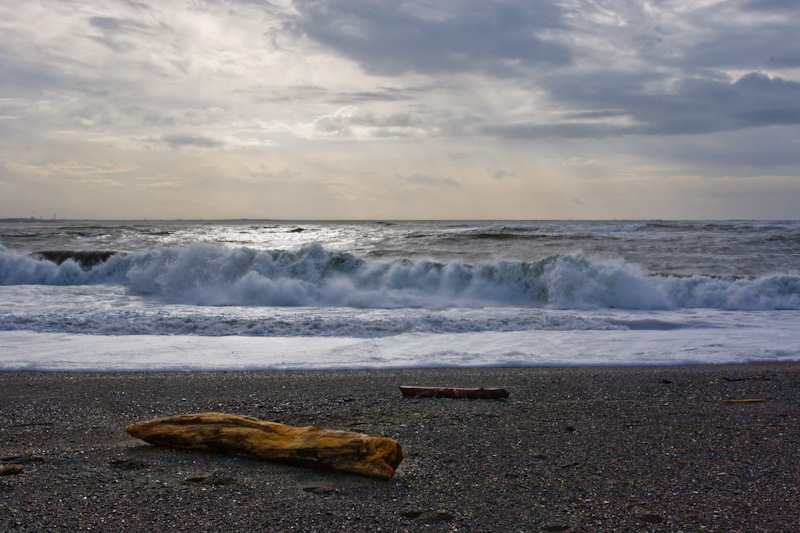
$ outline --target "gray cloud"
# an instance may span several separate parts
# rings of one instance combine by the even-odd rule
[[[340,0],[300,0],[294,4],[301,16],[293,22],[294,29],[354,60],[370,73],[397,75],[407,72],[438,74],[448,72],[481,71],[501,75],[508,75],[517,71],[519,67],[556,66],[568,64],[572,58],[569,48],[544,36],[545,32],[566,28],[562,10],[557,4],[540,2],[526,3],[473,0],[455,4],[420,1],[377,3],[362,1]]]
[[[190,191],[200,168],[216,168],[219,176],[233,176],[245,185],[265,180],[286,185],[284,196],[271,198],[277,207],[304,205],[289,196],[317,188],[323,207],[334,190],[353,208],[349,216],[366,216],[365,203],[382,215],[389,199],[371,185],[380,183],[415,196],[414,216],[423,216],[422,199],[435,211],[455,192],[478,205],[492,205],[474,216],[511,216],[506,207],[528,191],[548,190],[566,206],[575,197],[574,179],[593,179],[598,186],[634,176],[666,185],[676,176],[687,183],[707,177],[754,177],[791,183],[800,168],[800,0],[731,0],[723,2],[608,0],[497,0],[404,0],[380,3],[363,0],[196,0],[174,3],[115,0],[42,1],[0,4],[5,38],[0,43],[0,159],[20,177],[14,184],[38,197],[30,184],[82,168],[97,168],[91,179],[118,178],[102,163],[106,159]],[[244,171],[265,162],[295,173],[261,169],[260,177]],[[231,206],[253,199],[230,189]],[[532,212],[520,204],[517,217]]]
[[[323,115],[316,118],[310,123],[295,128],[295,132],[300,136],[348,139],[353,138],[389,138],[418,137],[432,135],[430,121],[424,120],[417,114],[406,112],[383,115],[361,109],[353,105],[340,107],[336,112]]]
[[[800,8],[800,0],[746,0],[741,3],[741,8],[746,11],[786,12],[790,12],[794,10],[796,15],[796,10]]]
[[[294,30],[359,63],[367,72],[397,76],[410,72],[437,75],[464,73],[505,77],[525,73],[518,88],[547,96],[568,112],[552,117],[528,119],[519,116],[474,114],[465,121],[448,120],[446,107],[429,116],[430,130],[454,137],[478,134],[508,138],[599,138],[624,135],[671,135],[719,132],[782,124],[798,124],[798,83],[774,75],[761,74],[760,68],[800,65],[799,14],[793,11],[797,1],[735,2],[687,11],[670,9],[667,5],[645,10],[638,2],[612,2],[600,5],[578,1],[574,4],[491,2],[463,2],[457,6],[413,0],[385,5],[345,0],[301,0],[295,4],[300,15],[290,24]],[[397,90],[344,94],[334,100],[339,103],[391,101],[425,96]],[[750,73],[733,82],[725,69],[750,69]],[[607,58],[628,57],[630,65],[609,65]],[[581,67],[572,58],[583,58]]]
[[[113,17],[97,16],[93,16],[89,18],[89,24],[93,27],[112,33],[127,33],[132,31],[140,31],[148,27],[144,24],[135,21]]]
[[[93,28],[100,30],[103,35],[88,35],[89,38],[111,49],[116,52],[124,52],[137,48],[136,38],[142,36],[153,36],[157,31],[146,24],[135,20],[103,16],[93,16],[89,18],[89,25]]]
[[[777,126],[759,129],[756,134],[748,130],[720,133],[713,135],[689,135],[671,137],[669,144],[658,141],[651,142],[651,138],[644,138],[633,142],[631,148],[646,159],[659,159],[670,162],[679,162],[682,171],[707,176],[729,175],[750,176],[762,174],[783,175],[796,175],[800,164],[800,136],[793,127]]]
[[[500,180],[508,177],[512,177],[515,176],[515,172],[510,172],[503,169],[496,169],[495,171],[491,173],[492,178],[496,180]]]
[[[618,69],[622,63],[636,64],[645,69],[654,71],[662,66],[697,74],[700,70],[729,68],[749,70],[784,68],[797,66],[800,59],[800,36],[796,29],[800,23],[800,9],[796,1],[751,1],[733,0],[709,3],[675,2],[648,3],[632,0],[619,0],[602,3],[576,0],[571,4],[570,19],[572,25],[565,37],[566,42],[574,42],[573,52],[586,65],[606,66]],[[577,45],[583,40],[584,46]]]
[[[406,89],[381,87],[377,90],[351,93],[341,93],[334,96],[330,101],[340,103],[363,102],[399,102],[412,100],[424,94],[425,91],[419,88],[412,88]]]
[[[171,127],[192,126],[205,126],[210,124],[219,123],[226,118],[226,113],[223,109],[216,107],[211,108],[201,109],[190,108],[184,109],[175,109],[163,114],[148,113],[142,115],[142,122],[149,126]]]
[[[185,147],[204,148],[218,148],[225,144],[216,139],[200,135],[182,134],[168,134],[161,136],[161,141],[175,148]]]
[[[755,32],[753,27],[741,26],[735,28],[721,27],[707,37],[702,38],[686,50],[678,65],[685,67],[691,66],[707,68],[735,67],[753,69],[782,68],[800,66],[800,38],[796,26],[798,19],[760,25]]]
[[[534,140],[548,138],[567,138],[580,139],[601,138],[609,136],[622,135],[640,132],[638,127],[630,126],[620,126],[601,124],[584,123],[564,124],[526,124],[502,124],[488,125],[480,128],[481,133],[488,136],[495,136],[508,139],[523,139]]]
[[[588,138],[635,134],[648,135],[667,135],[690,134],[730,131],[766,126],[800,124],[800,83],[754,72],[749,73],[732,82],[708,78],[683,78],[672,84],[670,92],[655,93],[647,90],[646,83],[664,77],[654,74],[604,72],[584,72],[551,77],[544,82],[551,94],[569,106],[590,109],[569,115],[572,119],[603,118],[625,118],[627,123],[588,121],[581,120],[551,124],[526,123],[486,125],[482,130],[485,134],[511,138],[523,138],[534,139],[547,137]]]
[[[40,63],[5,56],[0,58],[0,98],[19,97],[28,97],[45,89],[66,85],[69,81],[58,71]]]

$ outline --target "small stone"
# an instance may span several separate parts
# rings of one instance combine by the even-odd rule
[[[143,463],[138,461],[127,459],[121,458],[119,459],[113,459],[108,462],[108,466],[114,468],[119,468],[125,470],[135,470],[144,468],[147,466]]]
[[[400,513],[402,517],[413,519],[419,519],[426,522],[449,521],[453,520],[455,517],[450,513],[443,511],[436,511],[408,510]]]

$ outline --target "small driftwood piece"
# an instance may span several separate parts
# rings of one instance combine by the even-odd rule
[[[0,476],[13,475],[17,475],[23,473],[23,466],[16,464],[8,464],[0,466]]]
[[[130,435],[155,445],[247,454],[269,459],[282,460],[352,472],[368,476],[390,479],[403,457],[400,445],[394,439],[312,426],[298,427],[243,416],[221,413],[197,413],[156,419],[128,426],[126,430]]]
[[[509,392],[503,388],[456,388],[434,387],[404,386],[399,386],[404,397],[429,398],[451,398],[460,399],[464,398],[471,399],[503,399],[509,397]]]
[[[761,398],[744,398],[740,399],[727,399],[722,402],[724,403],[757,403],[764,402],[765,400]]]

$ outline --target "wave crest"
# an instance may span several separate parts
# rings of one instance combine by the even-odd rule
[[[800,275],[776,274],[752,279],[651,275],[639,266],[620,259],[604,259],[576,252],[530,262],[499,260],[471,265],[456,261],[446,263],[400,259],[386,261],[366,260],[349,253],[330,251],[317,244],[295,251],[231,248],[210,244],[195,244],[186,247],[156,248],[141,252],[112,254],[103,262],[83,267],[71,257],[58,263],[0,248],[0,284],[82,285],[104,283],[125,285],[131,291],[173,303],[198,305],[299,306],[345,306],[365,308],[503,306],[577,308],[664,309],[690,307],[733,309],[800,309]]]

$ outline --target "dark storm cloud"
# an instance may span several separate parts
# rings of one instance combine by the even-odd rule
[[[760,24],[756,28],[748,26],[719,26],[685,50],[685,54],[677,64],[684,67],[692,66],[706,68],[734,67],[751,69],[796,67],[800,65],[800,32],[796,26],[800,21],[795,18]]]
[[[742,9],[746,11],[782,12],[789,12],[794,11],[795,15],[799,9],[800,11],[800,0],[747,0],[741,3]]]
[[[543,36],[544,31],[564,28],[562,9],[556,4],[467,1],[456,4],[435,2],[377,2],[346,0],[301,0],[294,4],[301,16],[292,23],[293,29],[361,64],[366,71],[379,74],[396,75],[411,72],[434,74],[477,70],[506,76],[521,67],[566,65],[571,59],[570,49]]]
[[[630,3],[621,2],[612,5],[626,23],[627,28],[618,28],[619,35],[608,38],[618,40],[623,46],[627,43],[634,45],[639,57],[654,67],[660,65],[689,70],[730,68],[752,70],[794,67],[800,65],[800,6],[798,0],[755,0],[751,1],[731,0],[704,6],[699,5],[690,10],[675,10],[666,5],[645,7],[638,2]],[[591,32],[597,28],[590,24],[581,27],[582,30]]]
[[[734,82],[707,78],[685,78],[677,81],[671,91],[654,94],[646,89],[646,82],[659,79],[656,75],[605,72],[583,73],[550,77],[545,83],[552,95],[573,108],[591,108],[584,111],[571,114],[572,118],[588,118],[621,117],[628,119],[623,123],[586,121],[581,120],[551,124],[522,123],[490,125],[483,128],[485,134],[514,138],[535,138],[550,137],[586,138],[628,134],[667,135],[720,132],[767,126],[800,124],[800,83],[753,72],[745,75]]]
[[[689,10],[673,10],[665,5],[647,9],[636,2],[555,4],[547,3],[465,1],[458,4],[412,0],[385,4],[346,0],[300,0],[294,4],[299,15],[285,26],[358,63],[368,73],[396,76],[411,72],[439,77],[462,73],[510,79],[513,74],[524,82],[520,88],[550,97],[563,112],[557,118],[528,120],[513,116],[477,116],[453,129],[442,107],[432,119],[438,132],[456,137],[470,134],[532,139],[552,137],[589,138],[635,134],[668,135],[733,131],[756,127],[799,123],[798,84],[775,74],[761,74],[762,70],[800,66],[800,1],[737,1]],[[398,101],[424,95],[399,90],[343,94],[334,102]],[[751,72],[733,80],[729,71]],[[627,56],[631,64],[614,63]]]

